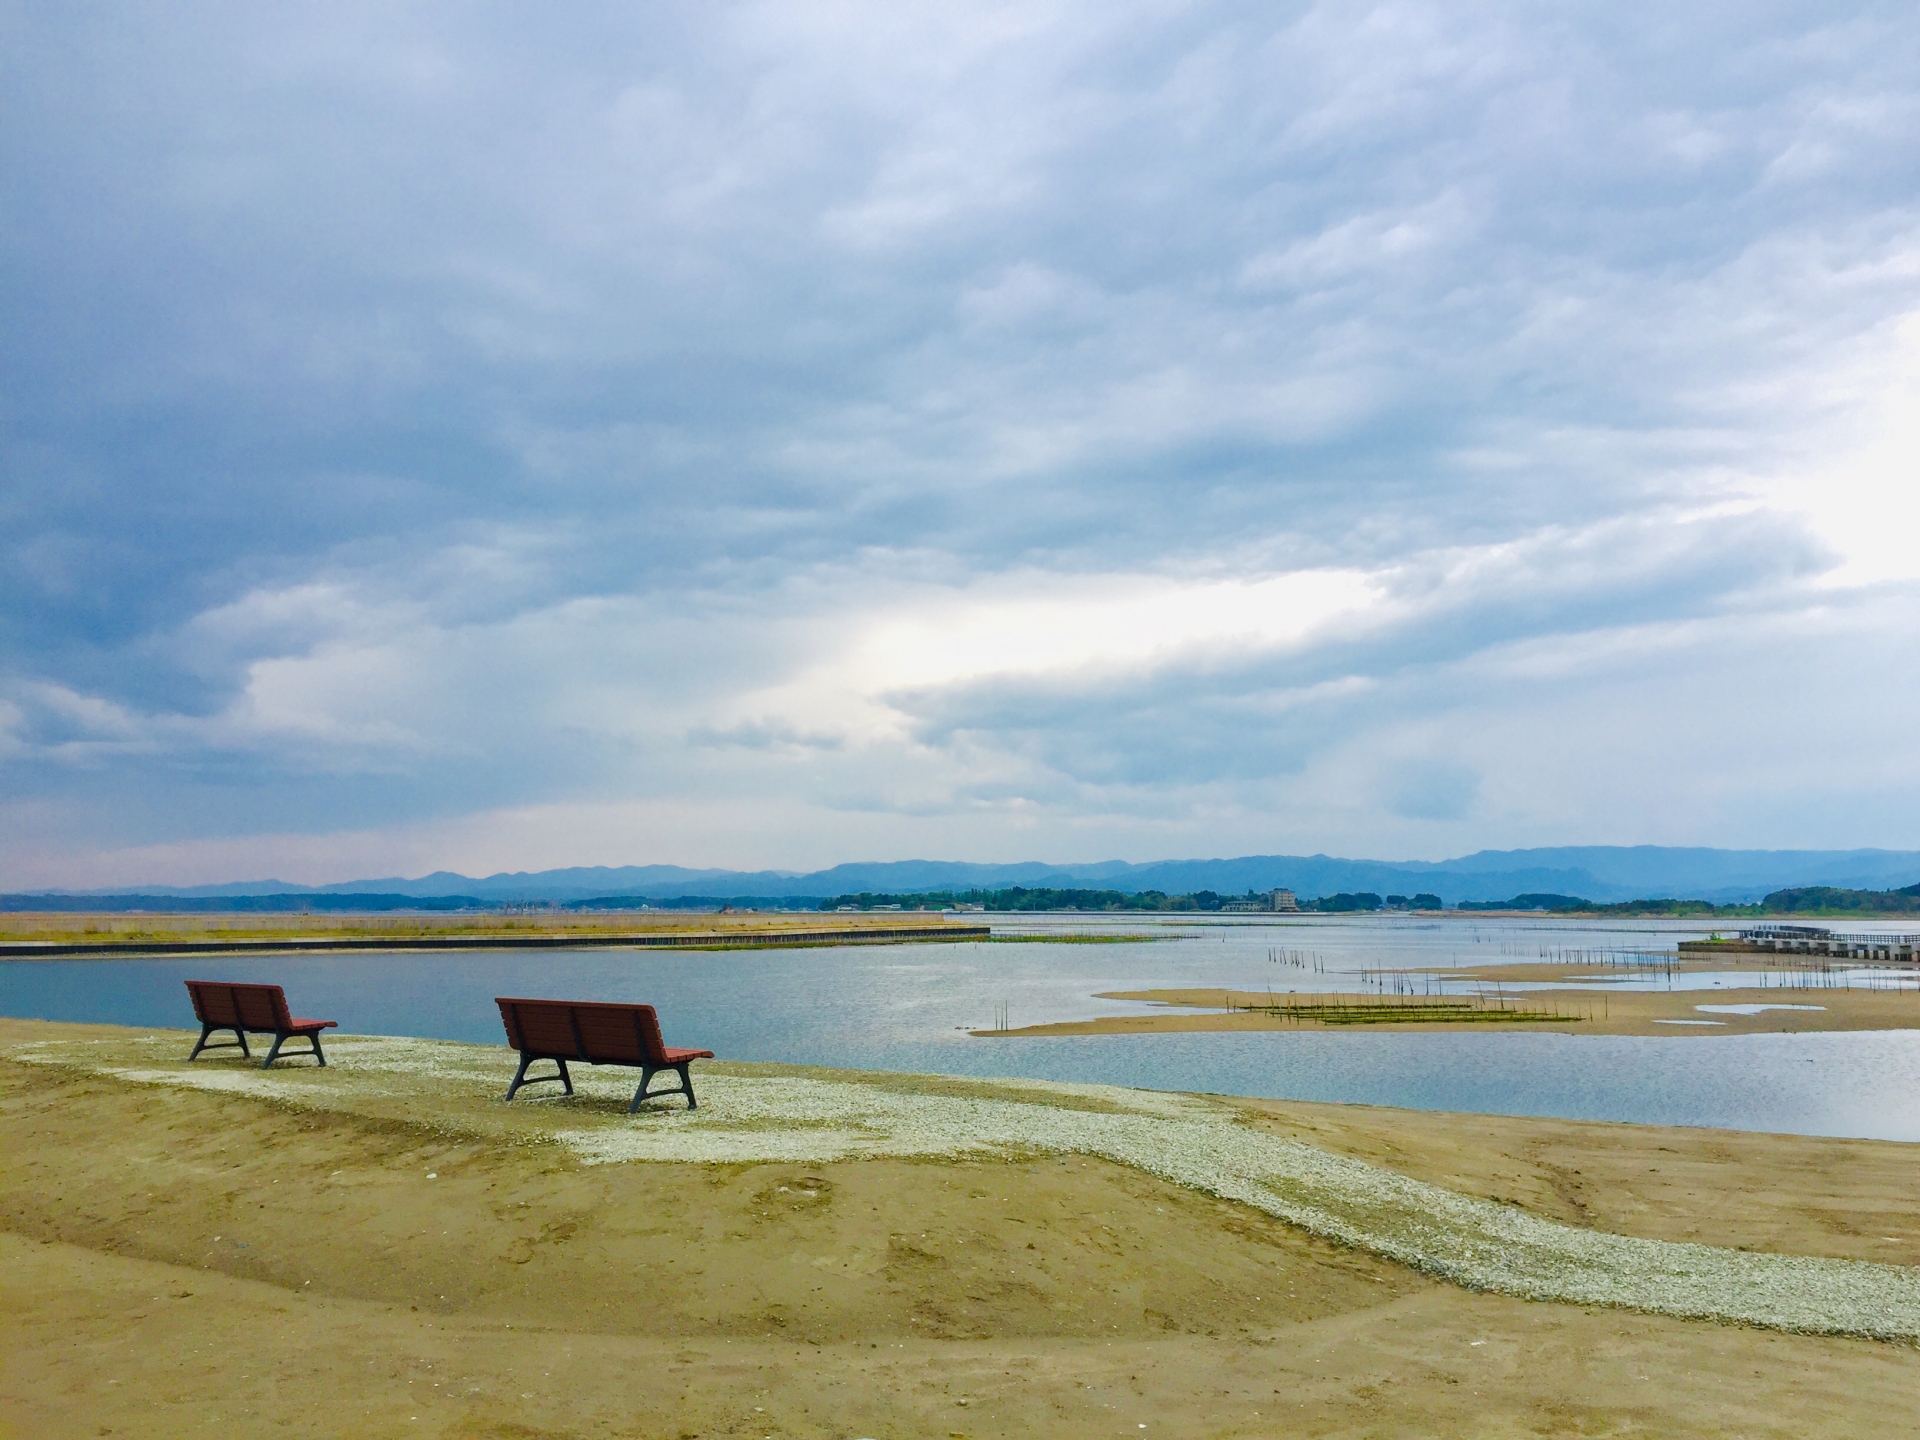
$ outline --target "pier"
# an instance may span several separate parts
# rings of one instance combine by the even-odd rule
[[[1920,964],[1920,934],[1840,933],[1824,927],[1801,924],[1766,924],[1739,931],[1736,940],[1685,941],[1678,946],[1682,953],[1717,952],[1739,950],[1857,960],[1891,964]]]

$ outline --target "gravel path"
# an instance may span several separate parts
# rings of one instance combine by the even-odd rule
[[[1920,1340],[1920,1269],[1838,1259],[1788,1256],[1632,1238],[1565,1226],[1262,1132],[1229,1102],[1116,1087],[1009,1082],[1002,1086],[919,1077],[850,1076],[846,1079],[706,1073],[696,1077],[702,1108],[688,1113],[675,1100],[628,1120],[621,1112],[634,1084],[631,1072],[577,1069],[575,1102],[537,1102],[545,1134],[589,1163],[811,1161],[974,1152],[1087,1154],[1131,1166],[1184,1186],[1248,1205],[1322,1236],[1390,1258],[1468,1288],[1539,1299],[1747,1323],[1781,1330]],[[412,1080],[498,1094],[504,1075],[501,1049],[414,1040],[343,1037],[328,1047],[336,1062],[327,1071],[113,1065],[99,1047],[44,1043],[15,1049],[13,1058],[82,1067],[128,1080],[271,1096],[297,1104],[345,1110]]]

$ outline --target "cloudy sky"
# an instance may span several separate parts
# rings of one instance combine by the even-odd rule
[[[807,868],[860,858],[1061,859],[1325,851],[1406,859],[1553,842],[1920,847],[1920,28],[1911,5],[1267,5],[1218,3],[354,5],[0,5],[0,886],[164,883],[657,862]]]

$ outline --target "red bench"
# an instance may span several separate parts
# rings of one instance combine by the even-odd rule
[[[521,1064],[505,1095],[509,1102],[523,1085],[558,1080],[570,1096],[573,1092],[568,1066],[569,1061],[640,1068],[644,1074],[627,1113],[634,1113],[644,1099],[681,1093],[688,1099],[688,1109],[698,1108],[690,1082],[689,1063],[696,1058],[713,1058],[712,1051],[664,1047],[655,1010],[651,1005],[547,1000],[496,997],[510,1045],[519,1052]],[[680,1088],[649,1092],[652,1076],[668,1068],[679,1073]],[[529,1064],[542,1059],[556,1062],[558,1074],[527,1079]]]
[[[272,1066],[286,1040],[296,1035],[309,1038],[313,1054],[323,1067],[327,1063],[320,1044],[320,1031],[337,1026],[335,1021],[291,1017],[282,987],[278,985],[196,981],[185,981],[203,1030],[189,1058],[189,1062],[209,1048],[236,1048],[231,1044],[208,1045],[210,1035],[219,1030],[233,1030],[244,1056],[251,1058],[246,1037],[248,1032],[274,1034],[275,1040],[261,1067]]]

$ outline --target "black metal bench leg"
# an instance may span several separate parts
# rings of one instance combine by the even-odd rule
[[[663,1098],[677,1093],[686,1095],[689,1110],[697,1108],[690,1081],[689,1065],[685,1064],[671,1066],[643,1066],[643,1078],[629,1107],[629,1114],[635,1114],[644,1100],[651,1098]],[[654,1075],[665,1069],[673,1069],[678,1073],[681,1083],[678,1088],[660,1092],[650,1092],[648,1088]]]
[[[279,1055],[285,1042],[294,1036],[294,1032],[275,1032],[275,1039],[270,1051],[262,1064],[263,1069],[270,1067]],[[324,1067],[328,1063],[321,1048],[319,1032],[311,1032],[306,1037],[310,1040],[311,1052],[318,1060],[320,1066]]]
[[[192,1060],[205,1050],[225,1048],[241,1048],[244,1057],[251,1059],[244,1031],[236,1027],[219,1025],[203,1024],[200,1037],[188,1058]],[[209,1044],[211,1034],[231,1030],[236,1036],[236,1043]]]
[[[527,1069],[531,1060],[523,1053],[520,1058],[518,1069],[506,1092],[505,1100],[510,1102],[519,1088],[522,1086]]]
[[[571,1096],[574,1092],[566,1060],[554,1057],[558,1072],[556,1076],[527,1079],[526,1073],[533,1059],[546,1057],[529,1057],[523,1053],[515,1076],[506,1093],[505,1100],[511,1101],[518,1089],[527,1084],[550,1082],[557,1078],[563,1085],[565,1094]]]

